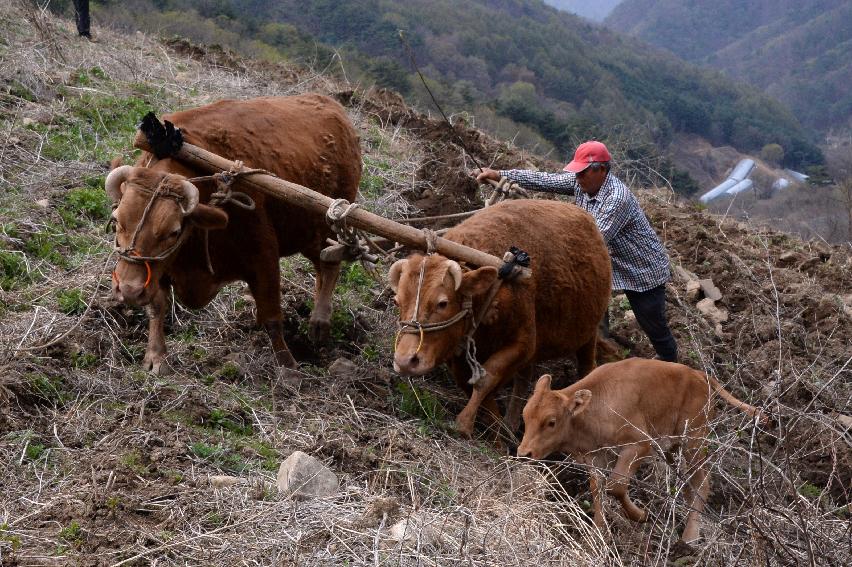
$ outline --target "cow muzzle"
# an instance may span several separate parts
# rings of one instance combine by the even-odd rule
[[[140,265],[122,266],[120,262],[112,274],[112,291],[114,299],[118,302],[137,307],[147,305],[152,295],[152,270],[148,262]],[[144,270],[143,275],[133,274],[139,269]]]

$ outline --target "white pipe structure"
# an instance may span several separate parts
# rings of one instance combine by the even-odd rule
[[[735,194],[748,188],[741,188],[737,187],[741,182],[745,181],[755,167],[755,162],[751,159],[742,159],[734,168],[725,181],[701,196],[699,199],[702,203],[706,203],[720,196],[725,193]],[[737,192],[732,192],[736,188]]]

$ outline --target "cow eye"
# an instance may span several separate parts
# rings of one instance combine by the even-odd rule
[[[547,424],[548,427],[552,428],[556,426],[556,419],[550,419]]]
[[[182,229],[178,228],[176,229],[175,229],[170,233],[170,237],[176,237],[180,235]]]
[[[444,299],[443,299],[438,302],[437,307],[439,309],[445,309],[448,305],[448,300]]]

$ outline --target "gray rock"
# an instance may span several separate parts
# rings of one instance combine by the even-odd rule
[[[707,278],[699,280],[700,287],[703,292],[705,297],[714,300],[712,301],[717,301],[721,299],[722,295],[719,289],[713,283],[712,279]]]
[[[291,495],[297,499],[319,498],[332,496],[337,493],[339,488],[337,476],[314,457],[300,451],[295,451],[280,465],[277,477],[277,484],[279,492]]]
[[[349,359],[341,357],[333,361],[328,368],[329,375],[338,379],[351,379],[356,378],[359,369],[357,365]]]

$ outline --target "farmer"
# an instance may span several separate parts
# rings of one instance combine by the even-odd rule
[[[676,342],[667,323],[665,309],[665,284],[670,278],[669,258],[664,247],[645,216],[636,198],[623,182],[610,173],[611,157],[605,145],[596,141],[588,141],[578,147],[571,162],[566,165],[563,173],[550,173],[525,170],[499,170],[486,169],[474,174],[480,183],[505,177],[531,190],[570,195],[575,195],[575,203],[593,216],[610,252],[613,272],[612,289],[624,291],[636,316],[637,321],[650,340],[660,360],[676,362],[678,358]],[[608,331],[608,316],[604,321],[604,331]]]

